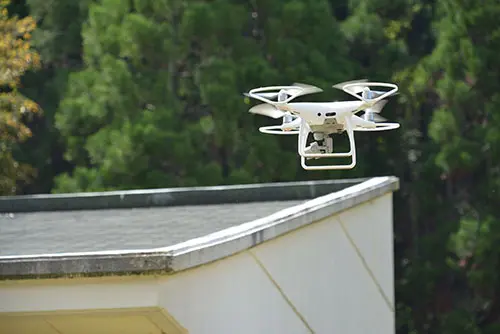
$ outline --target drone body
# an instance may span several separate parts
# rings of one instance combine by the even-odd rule
[[[378,131],[395,129],[399,127],[399,123],[384,123],[385,119],[378,115],[387,102],[386,98],[396,93],[398,89],[397,85],[384,83],[369,83],[364,80],[359,80],[333,85],[360,100],[357,101],[315,102],[290,102],[295,98],[302,95],[321,92],[320,88],[311,85],[297,84],[289,86],[278,86],[255,88],[245,95],[264,102],[251,108],[250,112],[267,116],[273,118],[283,118],[283,125],[266,126],[259,129],[262,133],[286,135],[298,135],[298,152],[301,158],[301,165],[305,170],[352,169],[356,164],[356,152],[354,136],[354,131]],[[340,134],[346,132],[348,136],[350,147],[349,152],[333,153],[333,139],[331,135]],[[312,166],[306,164],[306,160],[324,158],[339,158],[342,157],[350,157],[352,161],[348,164]],[[388,87],[393,89],[387,92],[370,90],[370,86]],[[311,133],[315,141],[307,145]],[[356,115],[359,111],[364,111],[363,117]],[[270,100],[277,97],[277,101]],[[269,93],[274,90],[279,92]]]

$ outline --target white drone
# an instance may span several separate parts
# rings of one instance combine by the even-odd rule
[[[296,83],[290,86],[275,86],[255,88],[244,95],[265,102],[251,108],[249,112],[266,116],[276,119],[283,117],[283,123],[279,125],[264,126],[258,129],[261,133],[284,135],[298,135],[298,152],[301,157],[301,166],[307,170],[329,170],[352,169],[356,164],[356,150],[354,136],[354,131],[380,131],[398,129],[401,124],[387,122],[379,114],[387,102],[386,98],[397,93],[398,88],[395,84],[374,82],[369,82],[365,79],[340,83],[333,86],[355,97],[361,101],[309,102],[290,102],[297,97],[308,94],[323,92],[321,88],[305,84]],[[350,151],[343,153],[333,153],[333,134],[340,134],[347,131],[350,145]],[[310,166],[306,164],[306,160],[324,158],[339,158],[340,157],[351,157],[351,164]],[[388,91],[375,91],[368,88],[374,86],[392,88]],[[311,132],[315,140],[308,146],[307,141]],[[357,116],[356,113],[364,111],[363,116]]]

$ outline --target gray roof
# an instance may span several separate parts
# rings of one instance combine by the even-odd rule
[[[305,201],[274,201],[272,202],[258,202],[235,204],[208,205],[98,210],[63,211],[0,214],[0,256],[13,255],[48,254],[116,250],[125,250],[146,249],[169,246],[263,217],[280,210]]]
[[[181,270],[205,263],[230,255],[337,212],[397,189],[399,185],[396,177],[380,177],[368,179],[334,180],[210,187],[143,190],[70,194],[0,197],[0,279],[79,275],[126,274],[148,272],[168,272]]]

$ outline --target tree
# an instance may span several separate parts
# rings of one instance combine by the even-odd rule
[[[82,40],[81,33],[83,21],[87,19],[88,5],[94,0],[86,0],[71,2],[63,0],[18,0],[9,7],[11,13],[16,13],[20,18],[29,14],[37,23],[37,27],[33,32],[31,43],[40,55],[42,64],[38,70],[29,72],[22,77],[20,91],[25,96],[36,101],[43,110],[43,114],[26,123],[32,131],[32,136],[19,145],[16,155],[20,160],[30,164],[37,170],[37,175],[31,182],[18,190],[24,193],[48,193],[54,185],[54,176],[72,169],[72,165],[63,158],[65,146],[60,134],[55,125],[55,114],[66,88],[69,74],[80,69],[82,65]]]
[[[20,78],[29,70],[38,68],[40,64],[39,56],[32,48],[30,44],[31,34],[37,25],[31,17],[20,19],[15,16],[10,17],[8,11],[9,0],[1,0],[0,5],[0,133],[0,195],[16,194],[18,182],[28,182],[35,172],[29,165],[18,162],[12,152],[17,144],[24,141],[31,136],[31,132],[24,122],[29,115],[40,111],[39,106],[19,93]]]
[[[500,253],[497,247],[500,237],[498,184],[500,180],[495,162],[499,159],[498,112],[499,105],[499,72],[492,70],[500,66],[497,55],[500,48],[500,32],[496,19],[500,12],[499,1],[483,1],[479,7],[475,1],[438,1],[434,7],[433,25],[436,32],[436,44],[430,55],[424,57],[414,66],[409,67],[398,77],[409,87],[405,109],[414,116],[413,128],[419,131],[420,150],[412,178],[416,188],[415,204],[409,203],[415,213],[413,221],[414,246],[405,250],[406,263],[401,273],[405,284],[400,285],[400,302],[405,304],[413,324],[405,332],[415,330],[430,333],[497,333],[500,316],[500,279],[499,275]]]
[[[254,86],[279,82],[305,81],[323,86],[349,77],[350,65],[344,61],[347,50],[342,45],[342,35],[326,1],[308,0],[249,2],[233,1],[195,2],[144,0],[131,1],[105,0],[90,6],[89,15],[82,32],[85,68],[70,75],[67,90],[56,116],[56,123],[67,145],[66,158],[76,166],[74,172],[58,176],[55,191],[68,191],[189,185],[205,185],[249,182],[280,181],[322,176],[326,173],[304,173],[300,170],[296,150],[296,138],[278,138],[258,133],[256,125],[270,121],[249,115],[241,93]],[[340,72],[336,67],[345,64]]]

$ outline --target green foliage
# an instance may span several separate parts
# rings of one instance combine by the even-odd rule
[[[164,5],[171,10],[157,10],[158,1],[138,1],[103,1],[90,4],[88,18],[82,26],[84,69],[70,75],[67,89],[56,116],[56,125],[66,142],[65,158],[80,167],[79,179],[99,175],[98,180],[89,180],[75,184],[98,185],[104,189],[216,184],[297,179],[298,158],[285,147],[293,143],[286,139],[255,135],[254,117],[245,113],[247,107],[240,93],[256,85],[281,81],[312,80],[316,84],[330,83],[331,74],[336,73],[339,80],[349,74],[349,66],[344,67],[344,76],[337,71],[335,60],[344,60],[347,50],[341,46],[342,35],[331,15],[327,1],[289,1],[283,7],[267,3],[250,13],[247,5],[218,0],[209,5],[202,1],[185,4]],[[70,173],[58,177],[54,191],[70,188]],[[290,17],[296,22],[285,27],[281,23]]]
[[[455,281],[450,292],[438,291],[424,297],[426,302],[438,305],[446,297],[448,305],[445,309],[439,309],[439,323],[424,331],[428,333],[489,333],[497,320],[499,302],[496,296],[500,288],[498,273],[500,254],[498,250],[498,204],[497,186],[498,178],[493,162],[499,158],[494,148],[498,145],[496,135],[488,138],[488,133],[499,132],[493,119],[499,106],[497,97],[499,76],[490,70],[500,65],[498,58],[494,59],[490,56],[491,50],[499,48],[493,42],[499,30],[498,25],[491,17],[500,10],[500,3],[493,1],[487,1],[479,6],[473,1],[444,1],[435,4],[436,18],[433,25],[437,28],[436,45],[430,55],[422,58],[409,84],[415,83],[411,90],[415,103],[411,109],[416,113],[426,109],[428,122],[428,137],[432,141],[434,168],[441,173],[434,182],[442,183],[445,190],[440,195],[444,205],[438,209],[449,217],[439,222],[447,232],[442,235],[428,235],[437,242],[447,240],[452,256],[447,255],[447,266],[440,269]],[[432,248],[432,254],[425,257],[438,260],[442,247]],[[421,317],[438,312],[428,307],[419,311]],[[415,279],[425,272],[414,264]],[[410,305],[416,305],[417,297],[409,294]],[[436,213],[425,211],[421,213],[422,219]],[[437,196],[428,196],[429,201],[435,200]],[[422,222],[418,228],[430,226]],[[421,194],[420,204],[426,201]]]
[[[39,54],[31,47],[31,34],[37,25],[31,16],[21,18],[8,12],[8,8],[11,3],[10,0],[0,0],[0,195],[11,195],[19,193],[18,188],[19,184],[29,182],[37,172],[31,166],[20,161],[12,154],[18,144],[27,140],[32,134],[30,130],[26,125],[26,118],[40,111],[39,106],[33,101],[23,95],[19,91],[19,86],[22,76],[30,70],[37,69],[40,65]]]

